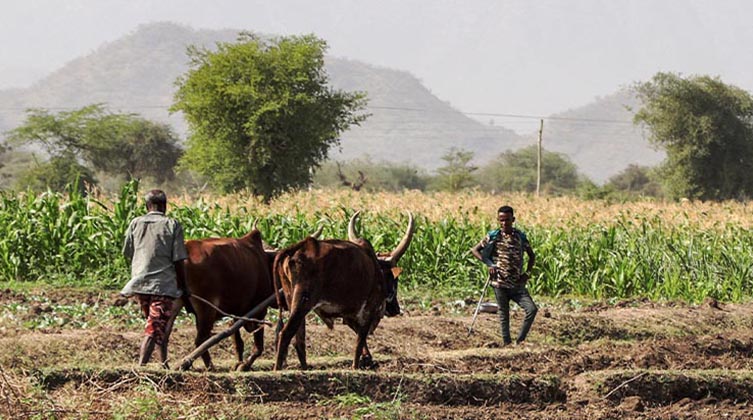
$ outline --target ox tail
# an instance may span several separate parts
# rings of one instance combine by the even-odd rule
[[[286,299],[283,292],[283,282],[286,282],[291,289],[295,287],[296,279],[306,275],[306,268],[310,268],[310,261],[306,256],[306,249],[312,246],[316,249],[319,245],[317,240],[310,237],[278,253],[273,264],[273,282],[279,310],[290,310]]]
[[[288,310],[287,303],[283,291],[279,274],[277,270],[274,270],[273,275],[273,279],[274,289],[278,310],[282,311],[284,310]]]
[[[278,309],[281,312],[289,309],[282,288],[282,281],[281,277],[283,268],[287,263],[289,257],[288,252],[282,251],[275,257],[272,270],[273,286],[276,298]]]
[[[189,293],[184,293],[181,297],[184,306],[188,314],[194,314],[196,313],[194,308],[191,302]]]
[[[190,300],[191,292],[188,287],[187,282],[188,271],[189,263],[187,259],[179,262],[175,263],[176,273],[177,274],[176,279],[178,288],[182,293],[180,298],[186,310],[189,314],[195,314],[195,310]]]

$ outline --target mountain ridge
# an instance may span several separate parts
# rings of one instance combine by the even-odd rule
[[[0,113],[0,131],[4,132],[21,124],[25,116],[23,109],[37,107],[54,110],[78,108],[93,103],[104,103],[113,111],[138,113],[146,118],[168,123],[182,136],[186,135],[187,127],[181,115],[167,112],[173,97],[175,80],[188,69],[187,45],[211,48],[217,42],[230,42],[236,39],[239,30],[205,30],[172,23],[161,22],[141,25],[128,35],[104,44],[87,55],[73,59],[51,74],[26,88],[0,90],[0,107],[13,111]],[[484,164],[502,152],[534,144],[536,135],[520,135],[506,127],[485,125],[469,117],[435,96],[416,77],[405,71],[376,66],[355,60],[326,56],[325,63],[331,85],[336,89],[366,91],[369,100],[368,111],[371,115],[361,126],[354,127],[342,134],[341,146],[330,151],[330,159],[346,160],[368,156],[373,160],[409,163],[432,171],[443,164],[442,157],[452,146],[474,152],[474,164]],[[618,93],[600,101],[555,115],[545,126],[544,148],[568,155],[584,174],[598,182],[618,172],[630,163],[659,162],[661,154],[653,151],[635,129],[622,127],[611,133],[599,132],[593,126],[579,127],[572,122],[599,114],[619,113],[615,118],[625,119],[629,116],[618,109],[618,102],[631,99]],[[632,147],[628,150],[603,142],[595,142],[594,138],[616,138]]]

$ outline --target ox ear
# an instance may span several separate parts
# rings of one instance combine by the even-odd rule
[[[392,267],[391,269],[392,275],[396,280],[401,273],[402,271],[402,268],[398,267]]]

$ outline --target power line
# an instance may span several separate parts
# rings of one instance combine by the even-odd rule
[[[523,115],[513,114],[482,113],[464,112],[462,113],[466,115],[491,116],[517,118],[541,120],[542,119],[547,120],[570,121],[584,122],[605,123],[610,123],[633,124],[633,121],[619,120],[599,119],[585,118],[546,116]]]
[[[533,115],[502,113],[480,112],[469,112],[457,111],[460,113],[466,115],[499,117],[540,120],[542,119],[549,120],[575,121],[606,123],[612,123],[633,124],[633,122],[624,120],[600,119],[586,118],[566,117]],[[429,111],[428,109],[403,107],[377,106],[369,106],[366,108],[375,109],[395,110],[418,111]]]
[[[582,118],[572,117],[548,116],[504,113],[480,112],[465,112],[457,110],[456,113],[469,116],[481,116],[520,119],[533,120],[540,120],[563,121],[589,123],[612,124],[625,124],[634,125],[633,121],[609,119]],[[10,113],[23,112],[32,109],[38,109],[59,111],[74,110],[81,107],[67,106],[29,106],[27,107],[0,107],[0,113]],[[445,114],[452,112],[445,110],[437,111],[426,108],[400,107],[394,106],[367,106],[364,110],[382,110],[405,111],[420,112],[429,113],[433,112]],[[129,105],[120,107],[114,106],[111,108],[122,109],[130,109],[134,110],[143,109],[161,109],[167,111],[170,107],[166,105]]]

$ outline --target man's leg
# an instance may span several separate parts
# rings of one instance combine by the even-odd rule
[[[165,296],[149,296],[150,301],[144,339],[140,351],[140,359],[139,363],[143,365],[149,362],[154,349],[155,345],[159,346],[159,353],[160,361],[164,367],[167,367],[167,342],[166,331],[171,314],[171,310],[173,306],[173,299]]]
[[[538,308],[533,301],[529,293],[525,287],[522,287],[518,289],[511,289],[510,298],[516,302],[525,312],[525,317],[516,342],[519,343],[523,342],[526,338],[537,314]]]
[[[509,303],[510,299],[508,295],[508,289],[493,287],[498,306],[499,319],[502,335],[504,345],[512,344],[510,333],[509,312]]]
[[[183,306],[183,301],[179,298],[172,301],[169,314],[166,314],[168,318],[165,323],[164,332],[164,336],[162,344],[160,346],[159,351],[160,361],[165,368],[169,368],[167,361],[167,353],[168,343],[176,317]]]
[[[154,349],[155,343],[153,336],[145,336],[140,347],[139,365],[143,366],[147,364],[150,360]]]
[[[144,337],[140,346],[139,355],[139,365],[146,365],[150,360],[155,344],[154,340],[150,331],[151,327],[151,323],[149,319],[150,309],[152,301],[152,295],[138,294],[136,296],[142,315],[146,321]]]

